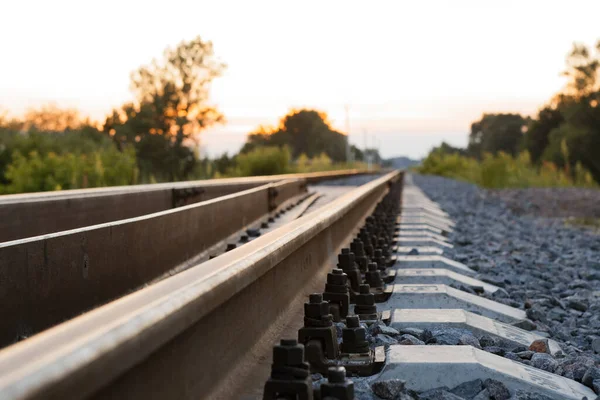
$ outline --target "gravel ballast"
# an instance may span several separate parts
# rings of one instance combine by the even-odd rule
[[[529,349],[488,347],[482,346],[484,349],[528,365],[576,380],[598,391],[599,381],[600,351],[600,236],[584,229],[566,226],[563,220],[514,214],[514,201],[509,205],[499,196],[470,184],[439,177],[413,175],[414,183],[451,216],[456,225],[449,238],[454,248],[445,250],[445,256],[465,264],[478,272],[477,278],[504,288],[493,295],[481,295],[494,300],[526,311],[528,317],[535,324],[515,324],[557,341],[564,351],[553,355],[547,354],[544,343],[532,343]],[[449,332],[442,336],[453,337]]]
[[[469,287],[454,286],[458,289],[524,310],[529,318],[513,323],[513,325],[556,341],[563,350],[551,355],[548,339],[538,339],[526,346],[516,346],[491,336],[478,334],[467,329],[441,326],[431,330],[407,327],[397,330],[380,322],[369,326],[361,324],[366,330],[366,338],[372,347],[398,345],[469,345],[514,361],[577,381],[600,393],[600,236],[586,229],[566,226],[563,220],[542,217],[521,215],[514,211],[514,203],[508,204],[497,194],[469,184],[439,177],[413,176],[414,183],[432,200],[437,202],[456,224],[448,239],[455,247],[444,251],[444,256],[463,263],[477,271],[475,278],[502,287],[492,295],[473,291]],[[545,400],[550,398],[538,393],[509,390],[503,383],[492,379],[467,381],[453,388],[441,387],[419,393],[409,390],[401,380],[379,381],[374,377],[353,377],[356,398],[360,400],[388,399],[411,400],[439,399],[454,400],[466,399]],[[323,376],[313,375],[315,388],[323,382]],[[336,324],[340,341],[343,324]]]

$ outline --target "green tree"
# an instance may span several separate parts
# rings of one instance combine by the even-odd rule
[[[567,69],[562,73],[569,78],[567,86],[566,94],[578,97],[584,97],[598,90],[598,71],[600,67],[600,60],[597,55],[594,57],[591,50],[585,45],[578,43],[574,43],[572,49],[567,58]],[[600,52],[600,40],[598,40],[595,47],[597,52]]]
[[[524,137],[524,147],[529,153],[533,162],[537,163],[541,158],[550,140],[550,132],[559,127],[564,121],[563,115],[557,107],[546,106],[539,110],[537,117],[531,120]]]
[[[293,158],[298,158],[302,153],[311,159],[324,153],[335,162],[345,161],[346,156],[346,137],[332,128],[325,113],[315,110],[305,109],[291,111],[281,119],[279,127],[275,129],[261,126],[249,135],[241,153],[245,153],[259,147],[270,146],[289,146]]]
[[[528,120],[519,114],[503,114],[484,114],[480,120],[475,122],[471,126],[471,132],[469,138],[468,154],[480,158],[486,153],[495,154],[499,152],[503,152],[515,156],[518,152],[519,148]]]
[[[131,87],[137,102],[127,104],[112,113],[105,121],[104,131],[112,136],[119,145],[130,144],[135,147],[141,172],[146,181],[153,177],[159,180],[184,180],[192,171],[197,160],[190,145],[196,143],[200,132],[213,124],[223,122],[225,117],[214,107],[208,104],[208,100],[211,82],[220,75],[226,66],[215,56],[212,43],[198,37],[192,41],[180,43],[177,47],[166,49],[162,60],[153,60],[150,65],[141,67],[131,75]]]

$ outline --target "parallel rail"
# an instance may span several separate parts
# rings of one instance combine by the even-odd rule
[[[270,400],[284,397],[312,399],[313,393],[321,398],[352,400],[352,383],[344,378],[339,365],[360,376],[372,375],[367,383],[397,389],[397,380],[404,380],[408,389],[421,392],[440,387],[452,388],[480,378],[480,390],[490,383],[501,397],[521,391],[556,399],[596,398],[592,390],[578,382],[526,365],[459,341],[459,345],[425,346],[427,330],[458,328],[504,345],[522,347],[545,338],[537,332],[528,332],[510,324],[526,319],[526,312],[494,301],[486,296],[501,289],[478,280],[476,272],[467,266],[444,257],[444,250],[453,246],[446,238],[455,225],[447,215],[397,170],[353,190],[330,203],[218,257],[198,264],[0,351],[0,397],[13,399],[116,398],[238,399],[263,398]],[[391,345],[385,353],[366,344],[365,327],[358,324],[357,314],[372,333],[410,332],[404,343]],[[269,185],[279,185],[280,200],[297,198],[298,179]],[[331,373],[315,391],[306,360],[313,372]],[[282,338],[298,338],[303,347],[288,339],[277,346],[278,356],[271,358],[271,347]],[[347,311],[341,346],[332,320],[343,322]],[[558,342],[547,340],[547,354],[558,354],[561,350]],[[192,205],[167,212],[176,214],[203,207]],[[395,253],[390,260],[374,247]],[[355,290],[354,281],[373,283]],[[363,249],[378,263],[369,265]],[[346,248],[351,241],[357,261]],[[248,195],[261,192],[263,187],[244,192]],[[267,210],[287,203],[273,204],[270,198]],[[298,358],[298,348],[306,353]],[[240,209],[240,215],[253,211]]]
[[[199,261],[195,258],[229,236],[270,215],[273,210],[307,193],[306,181],[302,179],[290,179],[260,186],[211,200],[137,217],[8,242],[0,243],[0,346],[6,346],[23,337],[29,336],[137,289],[158,279],[171,275]]]
[[[0,242],[8,241],[72,229],[154,213],[215,198],[253,188],[270,183],[290,179],[303,179],[309,184],[326,180],[366,173],[358,170],[343,170],[326,172],[208,180],[112,187],[10,195],[0,196]]]
[[[7,398],[47,399],[82,398],[237,398],[248,389],[247,382],[258,382],[267,378],[269,366],[267,358],[275,338],[297,330],[306,294],[320,290],[325,276],[335,262],[335,256],[386,193],[391,184],[401,179],[401,174],[395,171],[358,188],[308,215],[264,235],[241,247],[135,292],[0,351],[0,393]]]

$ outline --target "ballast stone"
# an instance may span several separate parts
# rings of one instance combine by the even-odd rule
[[[463,309],[480,314],[484,316],[508,323],[522,319],[526,317],[525,312],[521,310],[484,298],[461,291],[448,286],[439,284],[419,285],[395,284],[390,298],[387,303],[387,306],[392,309]]]
[[[387,354],[387,362],[377,380],[399,379],[407,382],[405,386],[409,389],[421,392],[445,386],[452,388],[471,380],[480,379],[485,382],[489,379],[500,382],[512,392],[521,391],[538,393],[557,400],[567,399],[580,400],[584,397],[594,400],[596,396],[591,389],[575,381],[553,374],[501,357],[474,348],[470,346],[402,346],[396,345],[390,347]]]
[[[545,339],[538,335],[492,319],[460,309],[401,309],[392,310],[390,325],[402,333],[408,329],[433,330],[437,329],[456,328],[464,329],[469,331],[479,338],[483,347],[498,345],[493,340],[502,341],[515,347],[520,346],[528,347],[533,341]],[[551,354],[556,354],[561,349],[558,343],[546,338]]]
[[[491,294],[497,291],[499,288],[495,286],[473,278],[446,269],[438,268],[429,269],[423,268],[416,268],[412,269],[397,269],[395,284],[443,284],[447,285],[456,284],[461,284],[472,287],[481,287],[487,293]]]

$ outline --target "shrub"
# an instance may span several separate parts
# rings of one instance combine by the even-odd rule
[[[9,183],[0,189],[4,193],[13,193],[47,191],[56,190],[132,184],[136,183],[137,173],[135,154],[133,149],[121,152],[112,147],[87,154],[76,154],[72,153],[58,154],[51,152],[44,155],[32,150],[26,157],[19,152],[13,152],[12,161],[8,166],[5,175]]]
[[[267,147],[259,147],[247,153],[238,155],[236,159],[236,166],[234,171],[232,171],[234,175],[245,176],[270,175],[282,174],[290,172],[289,164],[291,157],[290,150],[286,147],[282,147],[271,146]]]
[[[532,163],[529,153],[524,152],[513,158],[508,154],[501,152],[495,155],[485,154],[480,162],[472,158],[457,154],[450,154],[432,151],[417,170],[421,173],[437,175],[468,181],[487,188],[514,188],[537,187],[566,187],[571,186],[598,187],[590,173],[579,162],[571,172],[568,168],[568,164],[565,168],[559,168],[556,164],[547,161],[538,166]]]

